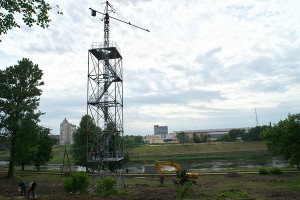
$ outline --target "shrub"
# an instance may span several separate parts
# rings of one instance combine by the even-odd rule
[[[99,194],[105,196],[113,195],[117,194],[116,185],[116,180],[109,176],[108,176],[104,178],[99,180],[98,183],[98,185],[96,191]]]
[[[259,173],[260,175],[264,175],[268,174],[268,171],[266,169],[262,168],[260,170],[259,168]]]
[[[72,192],[87,193],[87,191],[89,184],[88,177],[85,173],[81,172],[76,172],[72,174],[71,175],[71,176],[65,179],[64,184],[64,188],[66,192]]]
[[[118,189],[117,192],[117,196],[128,196],[129,194],[129,192],[124,188],[120,189]]]
[[[192,182],[188,182],[184,184],[182,188],[180,187],[181,188],[177,188],[176,192],[177,196],[180,200],[182,200],[188,197],[191,187],[192,189],[193,184]]]
[[[226,199],[249,199],[250,197],[249,193],[245,191],[237,189],[234,189],[227,191],[220,194],[219,197],[223,199],[225,198]]]
[[[282,173],[281,169],[277,168],[274,168],[270,170],[270,173],[273,174],[278,174],[276,175],[282,174]]]

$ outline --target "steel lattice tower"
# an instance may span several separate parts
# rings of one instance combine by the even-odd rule
[[[88,77],[87,114],[91,116],[99,130],[94,133],[88,134],[88,161],[96,164],[98,171],[98,173],[101,177],[107,173],[108,165],[112,162],[122,170],[122,160],[124,159],[123,136],[123,74],[122,57],[116,43],[112,42],[109,42],[109,11],[110,5],[107,1],[104,18],[104,43],[93,43],[88,51]],[[92,16],[96,14],[92,9]],[[121,170],[118,170],[121,176]]]
[[[88,52],[88,78],[87,101],[87,115],[91,116],[97,128],[96,130],[91,128],[92,126],[87,125],[87,162],[94,163],[98,174],[102,177],[108,174],[108,165],[113,164],[117,166],[118,184],[118,188],[124,185],[122,173],[124,154],[124,147],[123,138],[124,134],[123,119],[123,74],[122,57],[119,49],[116,43],[109,40],[110,22],[110,18],[114,19],[135,27],[149,32],[150,31],[132,24],[110,16],[109,14],[115,11],[111,4],[106,0],[104,13],[91,9],[92,16],[96,16],[96,13],[100,13],[103,17],[104,25],[104,43],[94,42]]]

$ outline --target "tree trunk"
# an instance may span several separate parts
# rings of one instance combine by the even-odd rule
[[[24,171],[24,165],[25,165],[23,161],[22,163],[22,171]]]
[[[10,162],[9,169],[7,177],[10,178],[12,178],[14,176],[15,166],[15,146],[14,142],[12,142],[10,156]]]

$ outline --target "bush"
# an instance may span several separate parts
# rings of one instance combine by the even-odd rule
[[[64,184],[64,188],[66,192],[72,192],[87,193],[87,191],[89,184],[88,177],[85,173],[81,172],[76,172],[72,174],[71,175],[71,176],[65,179]]]
[[[193,183],[192,182],[188,182],[184,184],[183,187],[177,188],[176,192],[177,196],[180,200],[182,200],[188,197],[189,194],[192,187],[193,187]]]
[[[223,199],[225,198],[226,199],[249,199],[250,197],[249,193],[245,191],[237,189],[234,189],[227,191],[220,194],[219,197]]]
[[[271,175],[272,174],[276,174],[278,175],[282,174],[282,173],[281,169],[277,168],[274,168],[270,170]]]
[[[266,169],[262,168],[260,170],[259,168],[259,173],[260,175],[264,175],[268,174],[268,171]]]
[[[99,180],[98,183],[97,189],[96,192],[101,195],[106,196],[113,195],[117,194],[116,185],[116,180],[109,176],[108,176],[104,178]]]
[[[118,189],[117,192],[117,196],[128,196],[129,194],[129,192],[124,188],[120,189]]]

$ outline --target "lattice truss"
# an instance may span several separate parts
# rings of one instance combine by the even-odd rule
[[[93,119],[95,123],[100,129],[88,136],[88,143],[88,162],[108,161],[106,162],[115,161],[119,161],[124,158],[123,145],[123,74],[122,57],[116,43],[110,42],[108,47],[104,47],[108,44],[100,43],[93,43],[91,49],[88,50],[88,77],[87,112]]]

